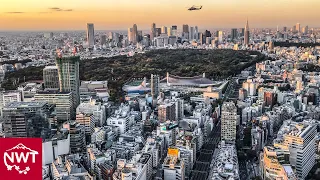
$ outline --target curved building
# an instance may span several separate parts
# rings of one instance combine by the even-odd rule
[[[168,87],[169,86],[175,86],[194,87],[203,88],[207,87],[217,85],[217,83],[205,77],[205,73],[201,76],[187,77],[183,77],[171,75],[168,72],[166,78],[162,79],[161,82],[162,83],[166,83]]]

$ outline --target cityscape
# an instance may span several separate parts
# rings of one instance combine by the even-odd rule
[[[266,27],[256,20],[252,13],[242,17],[241,26],[227,24],[212,26],[205,21],[184,19],[175,23],[170,20],[166,24],[151,20],[153,7],[147,8],[148,23],[132,14],[132,23],[118,19],[128,27],[110,23],[111,30],[101,30],[102,23],[93,19],[82,24],[81,29],[76,25],[62,21],[67,30],[50,29],[35,23],[37,30],[19,27],[25,23],[19,22],[29,13],[38,13],[44,17],[65,16],[68,20],[68,13],[78,12],[76,8],[51,6],[45,10],[25,11],[11,8],[9,1],[6,10],[0,8],[0,12],[18,20],[0,30],[0,153],[1,157],[1,139],[20,138],[37,138],[42,140],[42,180],[233,180],[320,180],[320,26],[305,14],[300,22],[278,24],[281,20],[275,20],[273,27]],[[203,0],[194,5],[188,0],[173,14],[182,12],[197,17],[212,5]],[[108,2],[118,8],[119,2]],[[28,166],[22,176],[32,170]],[[4,170],[0,165],[0,177]],[[128,11],[127,17],[136,10]],[[18,171],[20,167],[13,166]]]

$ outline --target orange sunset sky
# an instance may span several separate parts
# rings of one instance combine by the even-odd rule
[[[86,27],[86,23],[94,23],[97,30],[125,30],[134,23],[138,24],[138,29],[148,30],[153,21],[159,26],[166,25],[166,26],[177,25],[188,24],[192,26],[198,25],[200,29],[243,27],[248,17],[250,28],[261,28],[266,27],[275,28],[278,24],[279,27],[286,26],[290,27],[299,22],[302,27],[309,24],[309,27],[320,27],[320,0],[0,0],[0,30],[84,30]],[[203,9],[199,11],[187,11],[187,7],[191,7],[193,5],[203,5]]]

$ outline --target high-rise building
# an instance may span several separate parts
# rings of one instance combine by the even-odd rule
[[[190,27],[189,36],[189,40],[193,40],[194,38],[194,27]]]
[[[309,29],[308,26],[306,26],[302,28],[302,33],[304,34],[308,34]]]
[[[186,39],[190,38],[189,37],[189,26],[186,24],[184,24],[182,28],[183,29],[182,32],[182,37]]]
[[[1,113],[4,120],[3,129],[6,137],[40,137],[49,133],[45,131],[49,126],[48,118],[54,110],[53,106],[51,106],[45,102],[8,102],[6,106],[2,108]]]
[[[43,77],[44,87],[47,88],[59,88],[59,81],[58,70],[57,66],[46,66],[43,70]]]
[[[162,26],[161,29],[161,33],[163,34],[167,34],[168,32],[167,31],[167,27],[166,26]]]
[[[172,25],[171,29],[172,33],[172,36],[177,36],[178,35],[177,30],[177,26],[176,25]]]
[[[161,34],[161,28],[156,28],[156,37],[160,36]]]
[[[283,32],[287,32],[287,27],[283,27]]]
[[[159,87],[160,79],[159,75],[155,75],[151,74],[151,94],[153,98],[154,99],[155,99],[159,96],[160,90],[160,85]]]
[[[234,103],[232,102],[226,102],[222,104],[221,121],[221,140],[223,140],[229,142],[234,142],[236,139],[236,133],[237,115],[237,109]]]
[[[199,42],[200,44],[204,44],[206,39],[205,35],[203,33],[199,33]]]
[[[299,34],[301,30],[300,23],[297,23],[296,26],[296,30]]]
[[[157,24],[153,23],[152,22],[150,36],[150,40],[153,41],[154,39],[155,36],[156,38],[156,25]]]
[[[95,42],[94,31],[94,25],[95,24],[89,23],[87,25],[87,42],[89,47],[94,46]]]
[[[76,115],[76,122],[85,127],[85,133],[86,135],[91,137],[92,133],[94,132],[95,124],[94,116],[91,114],[83,114],[81,113]]]
[[[176,107],[175,103],[171,102],[169,103],[163,104],[158,106],[158,118],[160,122],[164,122],[168,120],[173,121],[175,120],[176,116],[176,111],[175,107]]]
[[[185,164],[183,160],[178,156],[179,150],[180,149],[169,148],[168,150],[168,154],[164,161],[162,165],[163,169],[163,179],[166,180],[173,180],[171,179],[180,180],[184,180],[185,178]]]
[[[223,41],[223,31],[219,31],[219,33],[218,37],[219,43],[222,43]]]
[[[295,122],[291,120],[285,120],[279,131],[284,133],[278,134],[278,135],[273,144],[274,149],[282,150],[284,155],[277,158],[280,164],[286,164],[289,170],[294,168],[296,176],[299,179],[305,179],[315,163],[316,151],[316,145],[315,141],[317,132],[317,127],[316,122],[311,121]],[[275,164],[269,164],[271,158],[273,162],[273,158],[267,156],[262,158],[263,165],[261,167],[264,179],[269,179],[269,177],[275,175],[282,176],[281,168],[275,169],[276,166],[271,166]],[[270,148],[266,147],[263,152],[267,154]],[[287,170],[285,167],[285,173]],[[288,171],[293,173],[294,171]],[[274,179],[274,177],[271,178]]]
[[[194,31],[194,38],[195,40],[199,40],[199,33],[198,26],[195,26]]]
[[[244,38],[244,44],[247,45],[249,44],[249,37],[250,35],[249,26],[248,19],[245,27]]]
[[[169,27],[167,27],[167,32],[168,36],[171,36],[172,34],[172,29]]]
[[[106,44],[106,36],[107,35],[103,34],[101,35],[100,36],[100,44],[102,45]],[[112,39],[113,41],[113,37],[112,35]],[[112,34],[113,36],[113,33]]]
[[[234,29],[231,29],[231,40],[233,41],[237,39],[238,37],[238,30],[236,28],[232,28]]]
[[[240,32],[241,32],[240,36],[243,37],[244,37],[245,32],[245,28],[240,28]]]
[[[273,107],[275,104],[277,100],[277,94],[273,92],[267,91],[268,92],[264,92],[264,98],[265,106],[268,106]]]
[[[135,23],[133,26],[133,30],[132,35],[133,33],[132,37],[133,39],[132,41],[135,45],[138,41],[138,33],[137,26]]]
[[[70,138],[70,147],[71,153],[75,153],[84,152],[86,149],[85,129],[85,127],[74,121],[69,121],[71,122],[66,122],[63,124],[63,128],[69,130]]]
[[[79,88],[80,84],[79,73],[79,65],[80,57],[78,56],[71,56],[69,57],[57,57],[56,60],[56,64],[58,68],[59,80],[60,88],[60,92],[72,92],[74,105],[72,106],[75,108],[79,105],[80,101],[80,97]]]
[[[131,42],[133,41],[133,28],[128,28],[128,41]]]
[[[73,96],[71,92],[65,92],[47,91],[39,91],[34,97],[35,101],[44,102],[46,102],[50,104],[54,104],[55,106],[56,113],[56,117],[59,123],[64,122],[70,120],[74,120],[75,118],[75,109],[73,100]]]

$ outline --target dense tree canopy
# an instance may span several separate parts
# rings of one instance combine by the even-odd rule
[[[122,85],[131,78],[139,78],[148,77],[152,74],[158,74],[165,77],[166,72],[180,76],[196,76],[206,72],[206,76],[213,79],[218,79],[225,78],[231,75],[238,74],[244,69],[266,59],[266,57],[260,53],[255,51],[250,51],[218,50],[178,49],[180,50],[154,50],[141,54],[137,54],[131,57],[123,56],[119,56],[108,58],[101,58],[90,60],[83,60],[80,64],[80,80],[108,80],[108,85],[112,96],[120,97]],[[15,89],[14,81],[19,78],[21,79],[25,76],[26,80],[42,80],[42,67],[30,67],[18,71],[6,74],[5,80],[1,86],[7,89]]]

